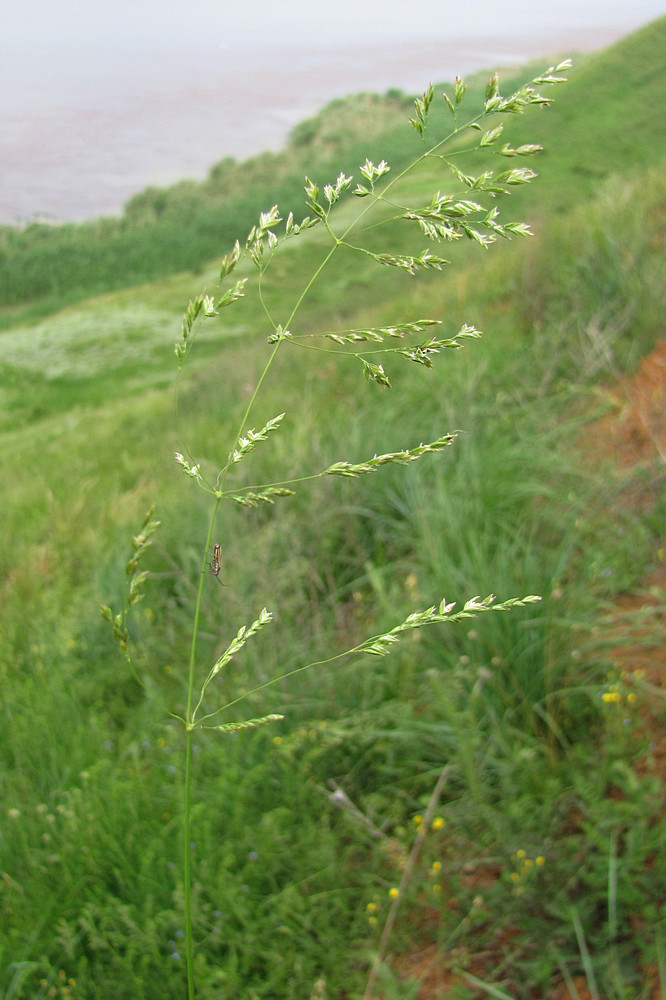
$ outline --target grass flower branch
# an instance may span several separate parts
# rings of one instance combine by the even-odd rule
[[[442,350],[456,350],[482,334],[472,325],[464,323],[455,336],[430,335],[411,346],[388,346],[441,324],[439,319],[397,320],[395,324],[313,334],[298,329],[299,313],[315,285],[326,280],[327,269],[342,248],[409,275],[442,270],[450,261],[427,246],[418,250],[397,248],[391,225],[404,221],[435,245],[467,239],[486,249],[497,239],[531,234],[523,222],[500,221],[496,201],[514,187],[530,183],[537,175],[530,168],[486,169],[475,175],[465,173],[448,158],[460,155],[459,136],[478,136],[468,149],[506,157],[532,157],[540,151],[538,144],[498,145],[504,124],[495,124],[497,115],[515,114],[550,103],[534,87],[561,82],[564,62],[504,99],[495,75],[487,85],[483,106],[459,123],[467,86],[457,77],[451,95],[443,94],[444,104],[453,117],[453,129],[443,137],[434,137],[431,116],[436,97],[432,84],[417,101],[411,123],[424,146],[408,166],[393,175],[386,159],[376,164],[367,158],[359,168],[360,180],[341,171],[334,181],[322,185],[305,177],[306,213],[298,224],[290,211],[285,220],[276,204],[263,213],[244,239],[237,239],[220,264],[218,292],[198,294],[188,305],[175,349],[179,371],[190,356],[200,324],[215,322],[226,307],[237,308],[254,284],[249,274],[234,278],[239,267],[257,272],[257,292],[269,329],[270,353],[242,412],[226,462],[213,477],[204,474],[205,460],[176,453],[176,461],[186,475],[213,497],[207,533],[202,545],[198,588],[193,613],[185,715],[174,713],[184,726],[185,754],[182,830],[187,983],[188,1000],[195,997],[192,863],[189,847],[192,832],[193,736],[201,728],[228,734],[280,721],[281,714],[213,724],[219,715],[265,689],[308,670],[362,654],[383,658],[407,633],[432,625],[450,624],[492,611],[508,611],[540,600],[534,595],[495,603],[494,596],[469,598],[459,610],[445,601],[409,615],[390,630],[365,639],[345,650],[284,670],[216,708],[204,709],[205,699],[222,671],[256,634],[271,623],[273,615],[265,607],[251,624],[242,626],[211,666],[202,669],[197,653],[209,554],[224,504],[228,499],[243,507],[272,506],[276,499],[293,496],[292,486],[330,476],[358,478],[388,465],[406,465],[448,449],[457,435],[448,431],[427,444],[374,456],[364,461],[338,460],[321,471],[275,482],[226,488],[231,468],[251,466],[258,444],[264,445],[281,428],[287,409],[254,430],[250,424],[262,390],[280,352],[295,346],[349,356],[360,362],[366,381],[387,389],[392,386],[378,356],[402,357],[429,370]],[[280,318],[271,304],[271,263],[286,242],[302,238],[319,225],[331,244],[304,279],[291,307]],[[452,182],[475,198],[437,191],[426,206],[401,205],[400,190],[405,178],[436,158],[448,169]],[[133,562],[127,608],[119,615],[104,611],[125,654],[128,646],[127,612],[137,601],[146,576],[135,571],[156,523],[146,520]],[[383,231],[388,232],[386,248],[378,250],[361,242],[364,233]],[[381,217],[369,227],[368,221],[376,210]],[[362,344],[372,345],[363,351],[348,350]],[[480,123],[488,119],[491,126],[484,131]],[[219,574],[218,556],[212,572]]]

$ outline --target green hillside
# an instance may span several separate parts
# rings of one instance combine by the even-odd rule
[[[657,77],[666,18],[574,66],[569,81],[547,90],[553,106],[490,118],[453,136],[446,161],[431,152],[391,187],[421,147],[414,129],[396,122],[419,113],[398,93],[338,101],[296,128],[284,153],[214,166],[207,181],[137,195],[120,221],[2,231],[1,409],[0,662],[4,724],[0,730],[0,997],[156,1000],[455,998],[651,1000],[666,989],[663,824],[663,679],[658,669],[663,625],[664,491],[659,439],[626,434],[638,460],[615,461],[612,427],[626,428],[631,398],[616,395],[663,336],[665,204],[663,107]],[[342,170],[355,178],[323,222],[283,241],[284,225],[266,222],[261,277],[246,254],[220,283],[220,259],[276,201],[300,222]],[[448,220],[473,218],[477,237],[436,243],[405,218],[405,205],[422,207],[447,191],[486,207]],[[468,178],[489,163],[496,172],[533,164],[540,177],[496,198]],[[498,203],[501,222],[529,220],[536,235],[478,246],[486,209]],[[204,291],[216,301],[247,276],[244,295],[214,317],[183,323],[183,310]],[[192,727],[191,663],[211,726],[283,716],[243,733]],[[451,120],[439,86],[425,133],[432,144]],[[427,247],[452,263],[411,275],[404,262]],[[470,81],[460,107],[483,107],[487,75]],[[366,157],[389,160],[391,173],[370,182],[358,170]],[[491,593],[501,603],[538,594],[542,598],[494,614],[477,603]],[[545,146],[535,156],[497,156],[503,142]],[[363,216],[373,197],[354,198],[352,185],[375,183],[384,200]],[[543,69],[530,67],[500,84],[504,96]],[[425,627],[427,616],[456,614],[474,597],[468,617]],[[502,141],[463,153],[502,120]],[[304,207],[303,174],[321,188]],[[128,586],[140,597],[127,617]],[[188,353],[179,371],[173,342]]]

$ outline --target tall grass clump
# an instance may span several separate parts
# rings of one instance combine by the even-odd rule
[[[389,473],[398,466],[444,462],[458,435],[454,428],[440,427],[422,443],[432,421],[406,420],[411,439],[391,445],[383,442],[380,395],[401,382],[401,366],[409,362],[427,371],[449,352],[468,347],[482,335],[472,324],[416,315],[390,316],[382,324],[344,326],[345,300],[369,270],[384,269],[389,286],[445,269],[451,262],[445,251],[466,240],[485,250],[498,240],[531,235],[526,223],[504,219],[498,207],[512,190],[531,183],[537,175],[529,165],[542,147],[528,141],[514,146],[504,129],[510,118],[551,102],[539,89],[564,81],[565,61],[504,97],[494,75],[477,105],[469,107],[462,79],[437,98],[432,84],[416,102],[411,124],[419,146],[410,162],[395,172],[386,160],[363,162],[356,177],[343,171],[327,183],[305,178],[305,215],[283,214],[277,204],[267,207],[245,237],[237,239],[222,260],[217,288],[203,291],[189,303],[176,347],[181,392],[179,431],[182,441],[174,461],[199,494],[187,500],[181,522],[203,523],[192,573],[189,653],[172,696],[171,715],[181,734],[183,784],[178,818],[187,997],[195,998],[199,950],[208,935],[202,889],[207,864],[192,851],[196,831],[206,824],[206,784],[215,770],[238,766],[234,737],[242,731],[280,725],[284,711],[266,711],[265,691],[274,687],[288,704],[301,678],[315,669],[324,676],[333,665],[349,663],[358,684],[377,675],[371,666],[421,630],[536,603],[526,574],[524,596],[476,596],[475,587],[487,584],[481,565],[460,607],[447,595],[396,618],[389,595],[379,625],[350,618],[337,634],[320,634],[314,599],[311,620],[300,623],[301,639],[286,662],[281,653],[281,603],[289,604],[290,593],[281,594],[279,577],[248,581],[243,574],[244,551],[251,549],[255,532],[278,547],[281,542],[280,509],[295,503],[298,517],[283,516],[291,548],[299,544],[293,533],[317,537],[327,516],[326,505],[352,504],[348,482]],[[184,382],[199,345],[210,358],[211,338],[240,323],[244,304],[253,322],[241,341],[257,368],[241,382],[231,366],[220,381],[220,432],[213,437],[197,438],[196,381]],[[132,541],[132,554],[126,565],[128,592],[122,610],[101,609],[138,683],[149,693],[156,681],[144,669],[131,635],[132,619],[151,575],[144,560],[160,526],[151,508]],[[376,396],[357,413],[349,411],[354,394],[330,399],[329,423],[292,417],[294,394],[300,391],[289,376],[295,351],[309,360],[298,365],[299,378],[317,376],[318,394],[325,394],[329,366],[342,364]],[[338,590],[354,598],[354,576],[345,577],[345,546],[366,544],[342,518],[330,559]],[[266,386],[284,385],[284,406],[268,413],[264,400]],[[422,200],[418,183],[420,172],[439,177],[429,199]],[[244,677],[236,662],[253,650],[257,669]],[[485,165],[471,173],[465,170],[465,154],[484,155]],[[296,289],[288,307],[276,292],[287,280]],[[341,436],[349,441],[347,455],[331,453]],[[256,607],[234,625],[231,613]],[[252,777],[240,769],[237,778],[239,789]],[[475,501],[463,495],[451,498],[454,505]],[[312,305],[307,324],[302,321],[304,304]],[[324,646],[312,654],[308,648],[320,638]],[[194,363],[193,374],[205,380],[205,371]],[[325,504],[316,500],[315,488],[324,490]],[[302,453],[308,457],[305,468],[294,460]],[[446,582],[463,585],[453,571]],[[215,751],[213,738],[227,741]],[[227,634],[215,635],[221,621]]]

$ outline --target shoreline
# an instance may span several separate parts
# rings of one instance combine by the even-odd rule
[[[24,89],[14,111],[4,111],[4,138],[0,161],[3,182],[0,197],[0,224],[25,224],[32,221],[74,222],[120,214],[128,198],[149,186],[166,186],[186,179],[203,180],[214,163],[229,155],[240,161],[264,152],[283,149],[292,127],[334,99],[363,91],[385,92],[392,87],[418,95],[428,84],[499,67],[514,67],[533,59],[570,56],[605,48],[627,33],[608,27],[541,33],[515,31],[511,38],[475,36],[421,43],[407,39],[401,46],[377,43],[363,45],[299,48],[289,51],[288,69],[276,71],[273,50],[256,48],[229,50],[219,46],[204,59],[177,59],[161,51],[114,53],[113,62],[105,67],[84,63],[61,90],[45,88],[46,79],[33,81],[33,91]]]

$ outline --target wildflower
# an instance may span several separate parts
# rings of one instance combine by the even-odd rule
[[[535,864],[539,867],[543,866],[545,863],[545,859],[542,855],[538,855],[535,860]]]
[[[627,697],[627,701],[632,704],[636,702],[637,698],[636,694],[634,692],[630,692]]]
[[[442,817],[437,817],[432,821],[431,828],[434,832],[444,827],[446,820]]]
[[[395,887],[391,887],[388,894],[391,899],[394,899],[399,897],[400,893],[399,889]]]
[[[366,911],[369,913],[373,913],[376,912],[377,908],[377,904],[373,902],[369,902],[366,907]]]
[[[412,820],[412,821],[416,827],[420,827],[423,821],[423,817],[420,815],[415,815]]]
[[[515,855],[518,860],[522,860],[526,857],[526,853],[523,849],[519,849],[516,853],[516,855]]]
[[[431,871],[434,875],[435,874],[441,871],[442,867],[442,863],[438,861],[434,861],[431,867]]]

